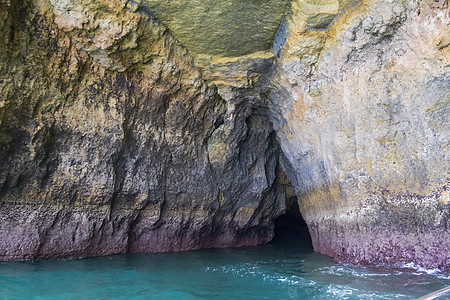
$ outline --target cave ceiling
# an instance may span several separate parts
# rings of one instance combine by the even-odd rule
[[[245,55],[259,51],[270,50],[274,37],[283,17],[289,9],[292,0],[159,0],[143,0],[143,9],[164,23],[178,40],[195,56],[200,54],[213,56],[232,57]]]

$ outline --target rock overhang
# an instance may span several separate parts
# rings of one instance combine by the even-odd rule
[[[292,0],[223,0],[219,1],[213,0],[177,0],[173,1],[157,0],[143,0],[141,6],[144,10],[163,22],[171,31],[176,38],[195,56],[199,54],[226,57],[234,57],[246,55],[256,52],[270,50],[276,33],[284,16],[288,13]]]

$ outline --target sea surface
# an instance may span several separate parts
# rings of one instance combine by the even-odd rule
[[[261,246],[230,249],[217,249],[165,254],[129,254],[71,260],[35,261],[0,263],[0,299],[414,299],[450,284],[450,276],[441,273],[437,270],[428,270],[409,265],[395,267],[361,267],[335,263],[328,257],[312,252],[311,247],[287,240],[278,243]]]

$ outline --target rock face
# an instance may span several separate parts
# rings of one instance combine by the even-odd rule
[[[278,68],[273,80],[275,87],[270,98],[270,107],[278,139],[287,161],[286,171],[294,186],[299,199],[300,210],[309,227],[315,250],[341,261],[368,264],[386,263],[391,264],[414,262],[423,266],[450,270],[450,242],[449,161],[450,129],[448,119],[450,111],[450,51],[449,13],[446,1],[364,1],[347,3],[331,1],[298,1],[292,16],[277,35]]]
[[[226,39],[191,37],[182,20],[201,19],[208,12],[197,12],[190,18],[165,20],[169,29],[148,13],[153,9],[174,9],[163,1],[79,0],[8,0],[0,4],[0,260],[88,256],[128,252],[155,252],[261,244],[272,239],[274,220],[296,202],[309,228],[314,249],[342,261],[366,264],[412,262],[450,272],[449,125],[449,14],[447,1],[339,0],[293,0],[289,15],[278,28],[272,50],[265,48],[274,24],[280,20],[288,2],[266,1],[262,8],[274,15],[256,47],[243,38],[235,45]],[[201,2],[215,13],[222,10],[212,0]],[[181,41],[188,44],[187,51],[169,31],[172,23]],[[222,1],[233,12],[237,1]],[[233,31],[241,31],[227,17]],[[243,29],[243,37],[254,36]],[[237,13],[235,23],[244,18]]]
[[[291,0],[249,0],[245,1],[239,0],[188,0],[142,0],[142,8],[160,20],[169,27],[174,36],[194,55],[209,55],[227,57],[233,57],[247,55],[259,51],[270,50],[274,36],[284,15],[288,13],[290,6]]]
[[[275,186],[275,171],[279,155],[267,111],[256,85],[222,86],[226,100],[218,94],[217,89],[204,81],[188,53],[158,21],[138,11],[135,2],[70,0],[66,1],[9,1],[0,3],[0,75],[0,260],[39,258],[72,257],[128,252],[151,252],[259,244],[269,241],[273,234],[272,220],[284,210],[283,190]]]

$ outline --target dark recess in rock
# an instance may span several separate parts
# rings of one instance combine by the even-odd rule
[[[311,249],[312,251],[312,244],[311,239],[307,225],[300,213],[297,201],[297,197],[292,197],[294,198],[289,199],[289,205],[285,214],[283,214],[276,218],[274,222],[274,237],[270,243],[272,244],[276,243],[280,243],[288,241],[292,241],[297,243],[301,243],[302,245]]]

